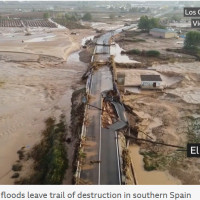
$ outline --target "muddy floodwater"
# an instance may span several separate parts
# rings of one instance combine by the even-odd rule
[[[24,62],[20,63],[0,61],[0,67],[1,71],[0,78],[0,127],[0,176],[0,184],[13,184],[14,180],[10,178],[12,175],[12,165],[18,158],[18,154],[16,153],[21,147],[25,147],[28,149],[32,148],[41,138],[41,132],[44,128],[44,121],[49,117],[55,117],[57,120],[61,114],[66,115],[67,125],[70,125],[71,102],[71,98],[73,91],[85,86],[80,81],[82,76],[88,65],[79,61],[79,50],[69,56],[66,63],[51,66],[48,62],[44,64],[36,62],[38,56],[19,54],[1,53],[1,58],[12,59],[18,57],[24,60]],[[46,58],[51,60],[51,57]],[[32,62],[27,62],[31,59]]]
[[[125,54],[121,54],[122,50],[123,51],[125,50],[123,49],[119,46],[120,45],[116,43],[116,44],[110,47],[110,54],[115,56],[115,62],[120,63],[139,63],[138,61],[132,60]]]
[[[81,51],[77,51],[73,53],[68,57],[66,64],[66,66],[65,68],[69,74],[69,81],[71,77],[72,78],[71,83],[73,83],[69,89],[67,90],[63,96],[62,101],[64,105],[66,105],[66,101],[70,103],[67,104],[67,106],[70,112],[66,116],[66,117],[68,124],[70,124],[70,120],[71,104],[71,98],[73,91],[82,86],[81,85],[80,81],[83,74],[86,70],[87,68],[87,64],[79,60],[79,52]]]
[[[146,171],[144,168],[143,157],[139,152],[139,146],[137,145],[131,145],[129,148],[133,165],[136,176],[137,181],[138,185],[174,185],[181,184],[181,182],[177,179],[173,177],[166,171]]]

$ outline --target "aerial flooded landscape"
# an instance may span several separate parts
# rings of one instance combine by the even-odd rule
[[[31,1],[0,1],[0,185],[7,185],[36,185],[51,185],[55,184],[72,185],[200,185],[200,161],[198,157],[188,157],[187,150],[188,143],[200,143],[200,28],[191,28],[191,18],[184,15],[184,7],[198,7],[199,2],[168,1],[96,1],[59,1],[55,2]]]

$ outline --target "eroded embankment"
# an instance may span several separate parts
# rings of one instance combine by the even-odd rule
[[[86,94],[86,90],[87,89],[83,88],[76,91],[72,94],[72,101],[71,120],[71,129],[73,140],[73,147],[72,147],[74,150],[72,160],[71,159],[73,178],[73,184],[76,184],[77,182],[77,178],[78,178],[76,173],[78,168],[79,168],[79,162],[81,162],[82,156],[81,146],[82,136],[82,129],[85,117],[85,105],[82,100],[85,96]]]

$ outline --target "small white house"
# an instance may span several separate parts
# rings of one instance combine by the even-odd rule
[[[141,88],[146,89],[159,89],[161,85],[162,80],[160,76],[161,75],[141,75]]]

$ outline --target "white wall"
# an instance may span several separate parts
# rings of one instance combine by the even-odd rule
[[[142,81],[141,83],[141,87],[144,88],[153,88],[153,83],[157,82],[156,83],[156,87],[160,87],[161,83],[160,81]]]

